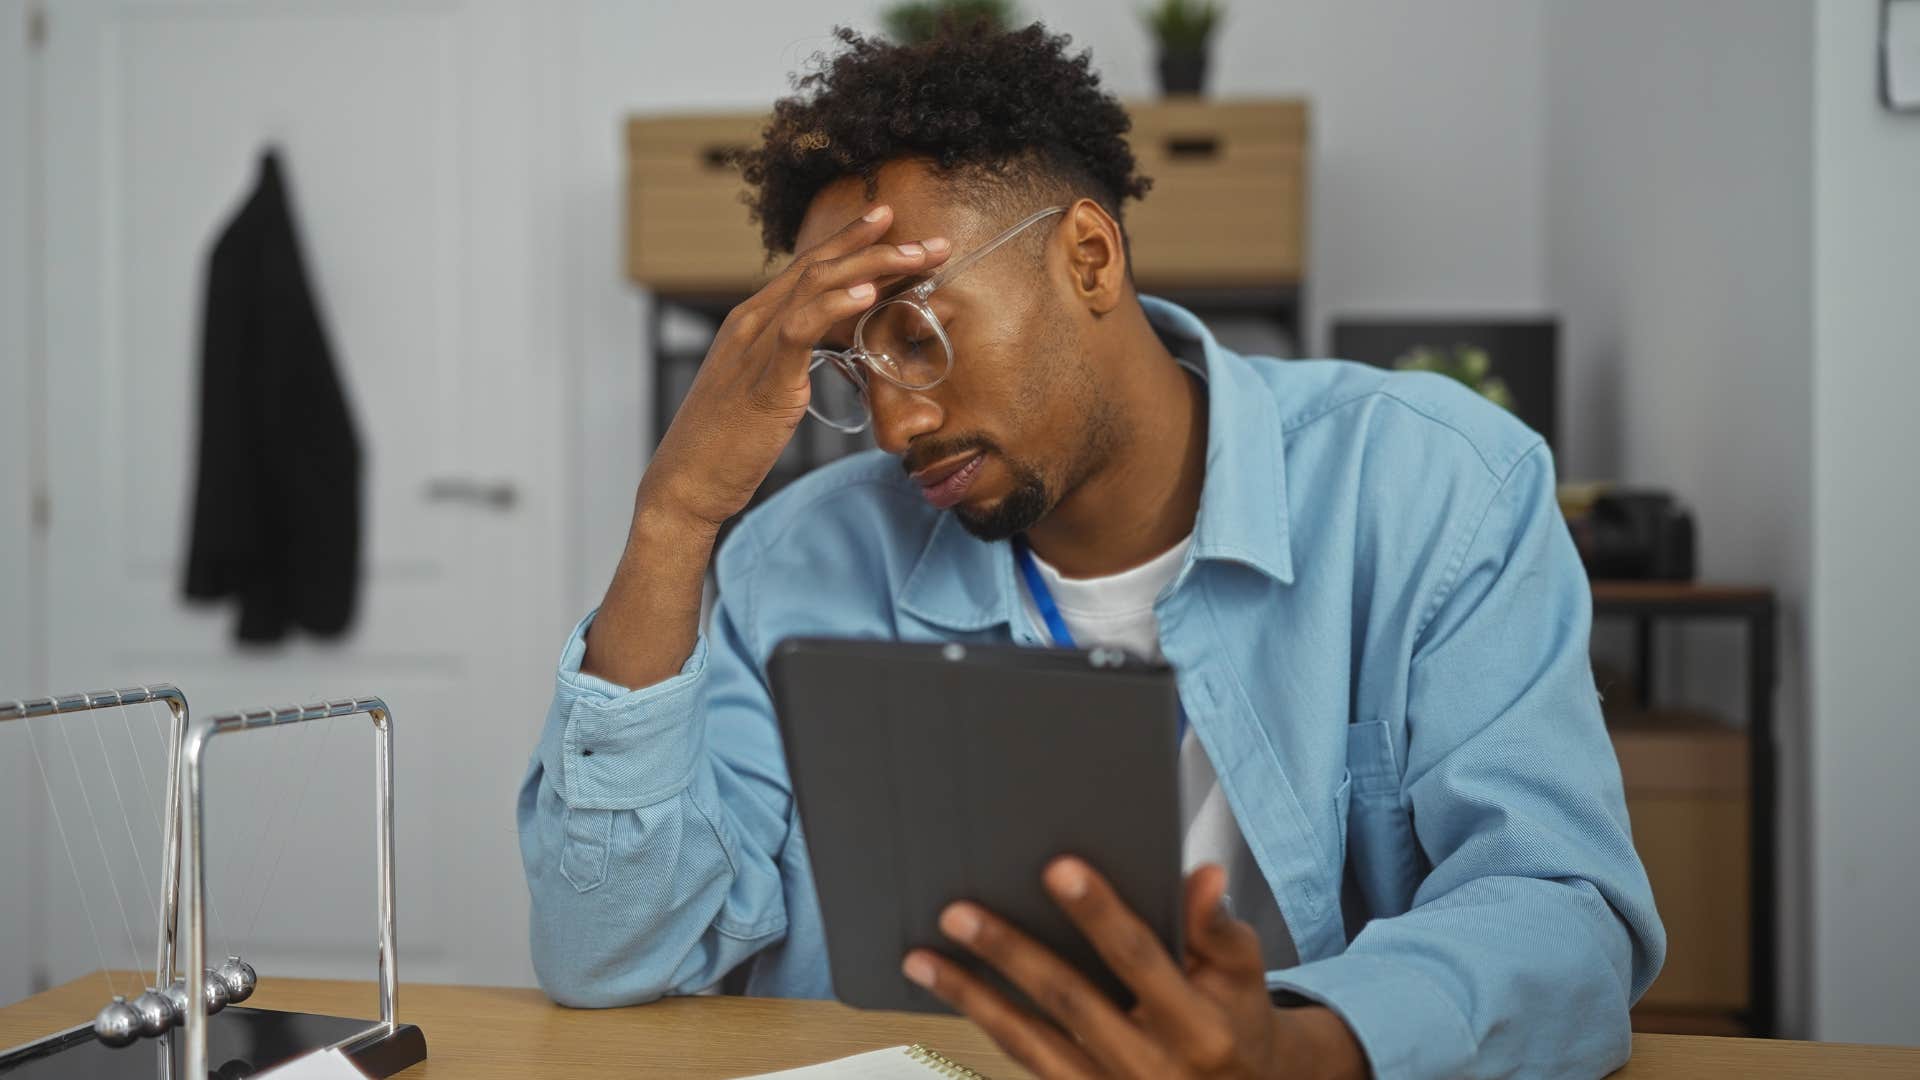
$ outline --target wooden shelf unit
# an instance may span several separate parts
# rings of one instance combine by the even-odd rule
[[[1764,587],[1700,583],[1596,581],[1592,584],[1595,618],[1627,618],[1634,626],[1638,710],[1607,717],[1622,771],[1636,847],[1646,867],[1669,937],[1668,963],[1635,1012],[1636,1030],[1698,1033],[1721,1030],[1768,1037],[1775,1033],[1777,998],[1776,916],[1777,798],[1773,701],[1776,682],[1774,594]],[[1656,621],[1733,619],[1746,627],[1745,723],[1733,724],[1699,712],[1653,708],[1654,668],[1652,638]]]

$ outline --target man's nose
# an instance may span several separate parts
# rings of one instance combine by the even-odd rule
[[[917,391],[901,388],[881,377],[874,376],[869,379],[867,391],[876,442],[882,449],[897,456],[902,455],[913,438],[937,430],[944,421],[944,412],[927,391]]]

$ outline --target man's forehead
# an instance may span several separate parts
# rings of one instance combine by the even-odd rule
[[[869,198],[864,178],[857,176],[841,177],[822,188],[812,200],[796,235],[795,253],[806,251],[841,230],[877,202],[892,206],[894,218],[882,240],[898,243],[942,236],[960,243],[978,229],[980,213],[965,201],[955,198],[950,184],[942,182],[924,162],[904,160],[888,163],[876,174],[874,194]]]

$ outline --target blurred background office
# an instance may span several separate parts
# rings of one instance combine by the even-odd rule
[[[0,0],[0,699],[167,680],[186,688],[197,712],[353,693],[386,695],[399,725],[403,979],[531,984],[512,804],[567,628],[598,599],[624,540],[632,494],[689,358],[761,268],[722,153],[843,25],[880,31],[888,4],[790,0],[705,3],[463,0]],[[1135,3],[1019,0],[1013,16],[1071,34],[1139,118],[1146,171],[1163,180],[1138,216],[1165,256],[1138,269],[1261,350],[1447,369],[1549,432],[1601,608],[1594,646],[1642,846],[1674,938],[1674,962],[1637,1018],[1646,1027],[1919,1043],[1920,725],[1912,691],[1920,586],[1911,409],[1920,396],[1920,119],[1913,0],[1229,0],[1205,44],[1202,94],[1168,95],[1183,76]],[[141,722],[0,732],[0,1004],[106,965],[132,967],[152,942],[155,812],[123,817],[159,759]],[[369,769],[361,738],[299,731],[217,751],[212,767],[215,928],[266,972],[367,977],[372,891]],[[187,581],[232,527],[270,515],[278,579]],[[217,337],[271,309],[288,380],[247,386]],[[1256,218],[1251,260],[1207,232],[1228,208]],[[224,482],[278,500],[273,512],[221,490]],[[302,591],[353,603],[317,611]],[[289,447],[333,446],[330,464]]]

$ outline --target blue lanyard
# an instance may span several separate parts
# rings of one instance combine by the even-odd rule
[[[1028,591],[1047,628],[1054,645],[1064,648],[1076,648],[1075,641],[1023,537],[1015,536],[1011,542],[1016,562]],[[1179,715],[1176,745],[1184,739],[1187,723],[1186,714],[1182,703]]]
[[[1015,557],[1029,593],[1046,625],[1054,645],[1065,648],[1075,648],[1075,642],[1040,571],[1023,537],[1016,537],[1011,541]]]

